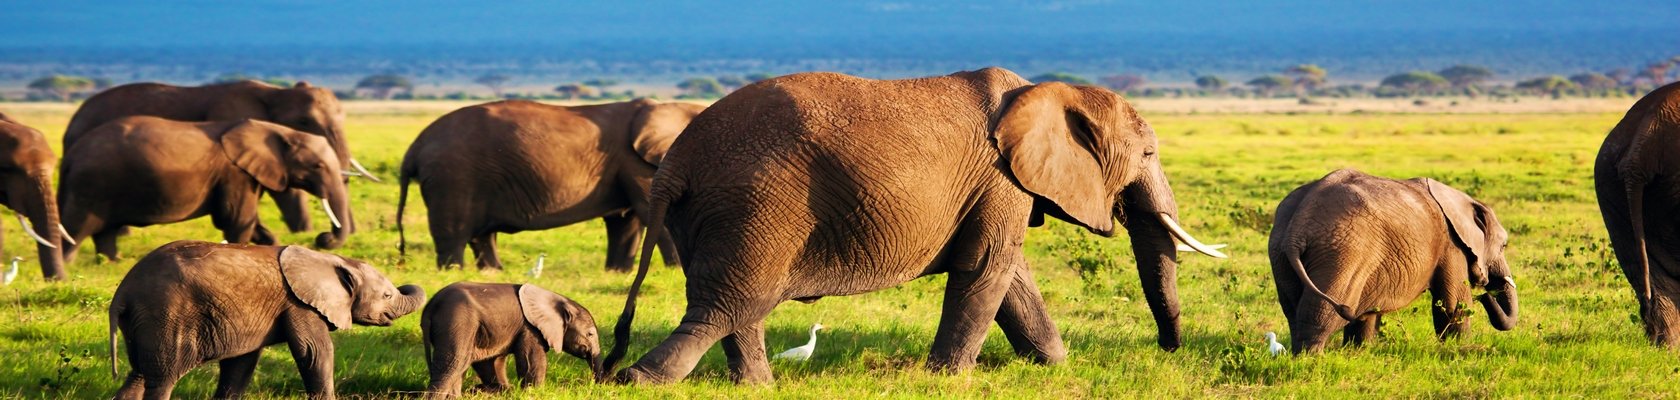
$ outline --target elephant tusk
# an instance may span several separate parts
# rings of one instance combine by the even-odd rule
[[[1513,278],[1509,276],[1506,276],[1505,279],[1512,289],[1515,290],[1517,286],[1515,283]]]
[[[1157,217],[1175,238],[1187,245],[1194,251],[1216,258],[1228,258],[1225,254],[1221,253],[1217,249],[1203,244],[1188,233],[1167,213],[1158,213]]]
[[[349,161],[351,165],[361,176],[374,182],[382,182],[380,179],[368,170],[360,163],[356,159],[352,158]]]
[[[62,224],[58,224],[57,228],[61,234],[62,240],[72,246],[76,246],[77,244],[67,230]]]
[[[1194,248],[1184,244],[1176,244],[1176,250],[1181,252],[1190,251],[1195,251]],[[1210,244],[1206,246],[1211,249],[1220,249],[1224,248],[1228,246],[1227,244]]]
[[[57,246],[52,244],[35,232],[30,222],[22,215],[16,215],[26,234],[27,234],[41,245],[50,248],[57,248]]]
[[[358,172],[348,171],[341,171],[341,175],[346,176],[351,176],[356,177],[367,176],[363,174]]]
[[[325,199],[322,199],[320,203],[322,204],[323,210],[331,222],[335,229],[341,227],[340,221],[333,211],[328,203]]]

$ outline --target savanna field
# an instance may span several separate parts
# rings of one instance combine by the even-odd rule
[[[811,323],[823,323],[815,356],[807,363],[774,362],[775,386],[741,387],[730,384],[721,350],[714,348],[687,381],[674,385],[630,387],[595,385],[582,361],[554,352],[545,387],[503,393],[505,398],[714,398],[999,397],[1003,398],[1214,397],[1507,397],[1680,398],[1680,367],[1675,353],[1650,346],[1640,332],[1636,302],[1610,251],[1592,189],[1592,166],[1599,144],[1632,99],[1615,111],[1498,113],[1200,113],[1153,111],[1145,114],[1160,136],[1162,156],[1187,230],[1208,243],[1229,243],[1224,260],[1183,253],[1178,276],[1185,344],[1174,354],[1159,350],[1125,235],[1109,240],[1058,222],[1030,231],[1026,246],[1035,275],[1071,353],[1066,364],[1046,368],[1016,357],[994,326],[975,371],[956,375],[929,374],[922,367],[937,326],[944,278],[936,275],[876,293],[781,305],[767,320],[767,345],[772,353],[805,343]],[[1521,319],[1513,331],[1495,332],[1476,306],[1466,336],[1440,343],[1434,338],[1426,296],[1385,318],[1382,339],[1361,349],[1343,348],[1337,334],[1324,354],[1292,358],[1267,355],[1262,334],[1274,330],[1288,343],[1265,251],[1274,208],[1290,190],[1344,166],[1391,178],[1433,177],[1491,205],[1512,234],[1508,255],[1520,287]],[[598,221],[547,231],[500,236],[505,271],[437,270],[417,187],[405,217],[409,254],[398,256],[396,168],[413,136],[453,105],[426,103],[351,103],[347,129],[356,157],[385,180],[380,184],[357,179],[350,187],[360,231],[337,253],[369,261],[398,283],[418,283],[431,293],[454,281],[531,282],[575,299],[591,309],[604,334],[616,322],[632,275],[603,271],[604,230]],[[26,257],[18,282],[0,288],[0,398],[93,398],[110,396],[118,386],[107,360],[107,305],[131,262],[158,246],[177,239],[220,240],[207,218],[174,225],[140,228],[120,241],[125,260],[102,262],[84,245],[66,283],[42,283],[31,242],[6,215],[4,251]],[[424,390],[427,375],[416,311],[388,328],[360,327],[335,332],[338,395],[348,398],[400,397]],[[683,313],[681,272],[655,264],[642,295],[628,363],[666,337]],[[303,396],[302,383],[284,345],[266,349],[248,397],[286,398]],[[47,134],[56,147],[73,105],[0,105],[0,109]],[[176,396],[202,399],[213,392],[216,366],[201,366],[181,380]],[[264,204],[264,222],[278,232],[285,231],[272,205]],[[544,253],[547,271],[535,280],[523,274]],[[283,234],[286,243],[312,243],[314,232]]]

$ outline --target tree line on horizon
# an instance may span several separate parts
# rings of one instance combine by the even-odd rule
[[[1435,71],[1414,70],[1392,74],[1371,85],[1359,83],[1332,85],[1328,71],[1314,64],[1298,64],[1252,78],[1239,85],[1218,75],[1198,75],[1193,81],[1194,87],[1151,85],[1143,76],[1134,74],[1104,75],[1094,80],[1068,72],[1047,72],[1028,78],[1035,83],[1052,82],[1102,86],[1132,97],[1187,97],[1300,98],[1304,103],[1315,97],[1342,98],[1367,97],[1387,98],[1402,97],[1456,96],[1505,98],[1527,95],[1556,97],[1614,97],[1637,96],[1680,78],[1680,55],[1646,64],[1642,69],[1618,68],[1607,71],[1531,77],[1506,83],[1490,84],[1498,75],[1486,66],[1458,64]],[[597,78],[559,84],[550,92],[508,92],[507,87],[515,78],[507,74],[485,73],[472,81],[492,92],[490,97],[458,90],[443,94],[415,94],[412,80],[398,73],[378,73],[361,78],[352,89],[334,92],[343,99],[406,100],[481,100],[504,99],[616,101],[635,98],[638,94],[630,89],[615,90],[619,80]],[[50,75],[29,82],[26,101],[75,101],[112,86],[110,79],[67,75]],[[775,76],[766,72],[741,75],[695,76],[676,82],[677,99],[716,99],[749,84]],[[252,76],[241,73],[225,73],[205,82],[216,83],[253,80],[281,86],[293,85],[294,79]]]

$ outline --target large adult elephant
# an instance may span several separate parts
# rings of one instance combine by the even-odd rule
[[[111,259],[118,258],[116,241],[119,228],[171,223],[208,215],[229,243],[275,244],[276,238],[258,221],[257,204],[261,190],[278,191],[296,189],[321,197],[324,211],[333,221],[333,230],[317,235],[315,246],[328,249],[342,246],[350,231],[336,216],[349,214],[348,194],[334,150],[320,137],[264,121],[181,122],[152,117],[121,118],[87,133],[87,139],[64,152],[59,202],[69,234],[77,240],[93,235],[97,251]],[[75,245],[65,247],[66,258],[74,258]]]
[[[48,280],[61,280],[67,277],[59,247],[67,240],[60,222],[60,216],[53,189],[53,172],[56,168],[57,159],[42,133],[0,113],[0,202],[16,212],[25,233],[35,240],[40,264],[44,278]]]
[[[653,182],[650,227],[667,226],[685,259],[687,310],[675,332],[617,377],[620,382],[668,382],[686,377],[709,347],[721,339],[735,381],[762,382],[772,379],[764,347],[764,318],[779,302],[871,292],[929,274],[948,273],[943,311],[927,365],[932,370],[952,371],[972,368],[991,321],[997,321],[1017,353],[1042,363],[1059,363],[1067,354],[1021,252],[1025,230],[1053,216],[1103,236],[1113,236],[1118,218],[1129,232],[1146,298],[1157,322],[1159,347],[1171,352],[1181,345],[1174,238],[1213,256],[1224,256],[1201,244],[1179,227],[1176,203],[1158,157],[1156,134],[1122,97],[1104,89],[1055,83],[1033,84],[1004,69],[992,68],[937,77],[903,80],[872,80],[831,73],[796,74],[754,83],[723,98],[698,117],[673,144]],[[610,366],[624,356],[640,284],[647,271],[648,243],[643,244],[644,257],[615,333],[615,347],[605,362]]]
[[[1673,149],[1680,144],[1680,82],[1659,88],[1638,101],[1611,131],[1603,143],[1595,163],[1594,174],[1597,197],[1615,255],[1636,295],[1647,338],[1657,345],[1673,348],[1680,347],[1680,228],[1680,183],[1680,155]]]
[[[399,178],[398,230],[402,239],[402,216],[410,180],[418,181],[428,212],[430,228],[439,267],[464,264],[464,249],[470,244],[476,256],[478,268],[501,269],[495,246],[496,234],[553,228],[602,217],[608,231],[607,269],[629,270],[646,212],[649,184],[670,143],[705,106],[680,102],[664,103],[643,99],[625,102],[568,107],[525,101],[502,101],[471,106],[447,114],[428,126],[415,140],[404,157]],[[668,265],[678,264],[675,248],[666,241],[659,243]],[[405,254],[406,242],[398,245]]]
[[[155,83],[136,83],[117,86],[103,91],[87,99],[74,114],[64,134],[62,149],[69,149],[90,130],[116,119],[131,116],[151,116],[180,121],[236,121],[248,119],[272,122],[325,138],[336,153],[340,165],[370,179],[378,180],[352,157],[344,130],[344,114],[336,96],[328,89],[300,81],[291,87],[280,87],[257,81],[246,80],[193,87],[186,87]],[[270,193],[282,212],[283,219],[292,232],[312,231],[306,192],[288,190]],[[354,228],[353,215],[338,215],[344,223]]]

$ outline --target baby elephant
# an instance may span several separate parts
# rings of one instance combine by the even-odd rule
[[[170,399],[174,385],[189,370],[207,361],[220,361],[215,398],[239,397],[250,382],[264,346],[286,342],[312,399],[333,398],[334,347],[329,331],[348,329],[351,324],[389,326],[393,320],[413,312],[424,302],[425,292],[415,285],[396,287],[378,271],[364,262],[293,246],[281,247],[178,241],[160,247],[140,260],[118,286],[109,309],[112,371],[116,375],[116,338],[120,327],[133,371],[115,397],[119,399]]]
[[[1491,209],[1462,192],[1430,179],[1391,180],[1344,168],[1295,190],[1278,207],[1269,244],[1269,254],[1281,307],[1290,325],[1292,351],[1321,351],[1333,329],[1344,328],[1344,343],[1358,345],[1375,334],[1382,314],[1407,306],[1426,289],[1432,294],[1434,323],[1439,339],[1455,335],[1464,328],[1463,313],[1470,298],[1472,285],[1488,292],[1477,297],[1495,330],[1511,330],[1518,317],[1516,287],[1504,255],[1508,235]]]
[[[425,306],[421,319],[421,327],[427,353],[430,375],[428,397],[441,398],[459,395],[463,373],[470,363],[482,382],[478,389],[492,392],[504,389],[509,385],[504,373],[507,355],[514,355],[522,385],[526,387],[541,385],[546,374],[548,351],[558,349],[588,362],[595,379],[599,381],[604,375],[596,326],[591,313],[573,300],[531,284],[503,284],[460,282],[439,290]]]

